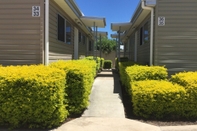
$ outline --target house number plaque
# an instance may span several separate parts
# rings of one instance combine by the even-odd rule
[[[165,26],[165,17],[161,16],[163,17],[158,17],[158,26]]]
[[[40,17],[40,6],[32,6],[32,17]]]

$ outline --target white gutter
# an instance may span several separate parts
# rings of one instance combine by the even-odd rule
[[[44,53],[45,51],[44,58],[44,64],[47,65],[49,64],[49,0],[45,0],[45,49]]]
[[[154,14],[154,8],[153,7],[149,7],[145,6],[145,0],[140,1],[142,2],[141,5],[142,9],[149,10],[151,10],[151,24],[150,29],[151,27],[150,32],[150,66],[153,65],[153,30],[154,20],[153,22],[154,18],[153,20]]]

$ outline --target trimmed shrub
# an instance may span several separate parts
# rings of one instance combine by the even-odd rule
[[[174,85],[170,82],[166,81],[150,80],[146,80],[142,81],[138,81],[130,83],[132,86],[132,90],[129,91],[132,95],[133,110],[134,112],[137,116],[141,116],[145,118],[155,118],[160,119],[165,117],[168,118],[172,117],[173,118],[177,118],[182,117],[183,111],[185,107],[184,102],[185,104],[185,97],[186,93],[185,89],[181,86],[177,84],[174,84]]]
[[[120,57],[120,60],[117,59],[119,58],[115,58],[115,69],[118,70],[119,70],[119,62],[129,62],[129,61],[128,57]]]
[[[57,126],[67,118],[68,112],[66,109],[67,104],[67,100],[65,98],[66,95],[64,91],[65,89],[65,79],[66,75],[64,71],[54,68],[47,67],[40,65],[38,66],[18,66],[0,67],[0,124],[3,125],[7,124],[12,127],[29,126],[29,128],[39,128],[37,127],[46,128],[50,128],[54,126]]]
[[[132,61],[128,62],[119,62],[119,69],[120,79],[122,83],[123,86],[126,86],[127,81],[127,77],[128,77],[126,73],[126,69],[127,67],[135,65],[135,62],[130,62]]]
[[[73,60],[71,61],[59,61],[51,64],[50,66],[55,67],[62,69],[66,72],[67,76],[66,78],[67,84],[66,93],[69,95],[67,96],[68,102],[68,106],[67,108],[70,114],[76,114],[80,113],[88,106],[89,102],[89,97],[93,83],[95,75],[96,67],[96,62],[91,60]]]
[[[100,69],[101,67],[101,58],[99,57],[88,56],[88,57],[83,58],[87,60],[92,60],[96,61],[96,65],[97,63],[96,68],[97,73]]]
[[[101,69],[105,68],[104,67],[104,58],[101,58]]]
[[[184,110],[184,116],[187,118],[197,118],[197,72],[182,72],[171,76],[171,81],[174,83],[176,83],[184,87],[187,93],[187,97],[186,95],[184,104],[185,105]]]
[[[132,87],[128,87],[131,85],[126,85],[129,83],[134,81],[151,80],[166,80],[168,76],[167,69],[161,66],[145,66],[136,65],[128,67],[126,69],[127,80],[126,78],[127,81],[126,84],[125,84],[127,88],[131,88]]]
[[[159,66],[147,66],[133,65],[135,66],[128,67],[126,70],[127,75],[129,76],[129,82],[131,81],[135,81],[148,80],[146,79],[151,80],[166,80],[168,76],[167,69],[165,67]]]
[[[102,68],[107,69],[111,69],[112,67],[112,61],[110,60],[104,60],[104,67]]]

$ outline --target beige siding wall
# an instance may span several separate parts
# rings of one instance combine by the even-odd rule
[[[43,63],[44,33],[44,1],[42,0],[0,0],[0,64],[5,65],[13,65],[36,64]],[[41,8],[41,16],[39,17],[32,17],[32,6],[40,6]]]
[[[102,52],[101,57],[105,59],[106,60],[111,60],[112,62],[112,67],[114,68],[115,67],[115,63],[116,53],[117,52],[113,51],[111,53],[107,55],[103,53]],[[98,55],[99,57],[99,52]]]
[[[50,14],[49,17],[49,43],[50,41],[49,48],[49,62],[53,62],[59,60],[71,60],[73,58],[74,52],[74,26],[73,21],[69,18],[68,14],[67,14],[57,5],[52,1],[50,1],[50,4],[49,9],[50,7],[49,14]],[[65,20],[69,22],[72,26],[72,33],[71,44],[68,44],[64,42],[58,40],[58,18],[58,14],[65,18]]]
[[[134,61],[135,53],[135,33],[133,33],[130,38],[130,44],[129,42],[130,46],[130,56],[129,54],[130,58],[128,58],[132,61]]]
[[[197,15],[197,0],[157,0],[156,14],[155,16],[157,21],[159,16],[164,16],[166,20],[166,22],[165,26],[158,26],[158,24],[156,20],[155,26],[156,30],[155,38],[155,42],[154,63],[158,65],[166,65],[171,75],[172,74],[180,71],[184,71],[184,70],[188,71],[197,70]]]
[[[137,39],[137,62],[141,64],[145,64],[148,65],[150,60],[149,61],[150,57],[150,15],[146,18],[145,18],[143,22],[138,26],[137,31],[138,32]],[[140,45],[140,29],[147,21],[148,23],[148,29],[149,35],[149,39],[148,43],[147,43]]]
[[[87,54],[87,37],[85,33],[83,31],[79,30],[82,34],[84,37],[85,35],[85,41],[82,40],[79,44],[79,46],[78,44],[79,50],[78,49],[79,53],[78,52],[79,58],[81,57],[85,57]]]

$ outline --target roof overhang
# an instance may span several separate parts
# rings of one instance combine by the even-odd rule
[[[87,29],[87,26],[83,24],[79,24],[83,22],[80,20],[81,15],[82,17],[83,15],[83,14],[78,7],[76,3],[72,0],[54,0],[55,3],[67,14],[69,14],[69,16],[73,21],[74,22],[81,27],[81,28],[85,33],[90,34],[91,34],[91,31],[88,27]]]
[[[118,38],[119,36],[119,34],[111,34],[111,38]],[[120,38],[121,38],[125,35],[123,33],[120,33]]]
[[[146,10],[142,9],[141,5],[141,1],[140,1],[132,17],[131,16],[131,21],[130,21],[132,24],[131,28],[125,32],[124,36],[122,38],[123,42],[124,41],[128,39],[128,35],[129,36],[134,32],[137,27],[138,29],[138,27],[150,13],[151,12],[150,10]]]
[[[93,17],[85,16],[81,16],[80,18],[85,25],[89,27],[94,27],[94,25],[98,27],[104,28],[106,26],[106,22],[105,18],[101,17]]]
[[[108,36],[108,32],[98,31],[97,32],[97,38],[99,36],[103,37],[107,37]],[[93,31],[92,33],[94,33]]]
[[[143,20],[147,17],[150,12],[149,10],[142,10],[139,15],[134,21],[133,19],[133,24],[130,29],[126,32],[125,33],[124,37],[123,38],[122,37],[123,41],[129,38],[127,37],[130,36],[141,23],[142,21],[143,23]]]
[[[118,31],[123,32],[129,29],[132,25],[132,23],[130,22],[126,22],[128,23],[111,23],[111,30],[114,31]]]

